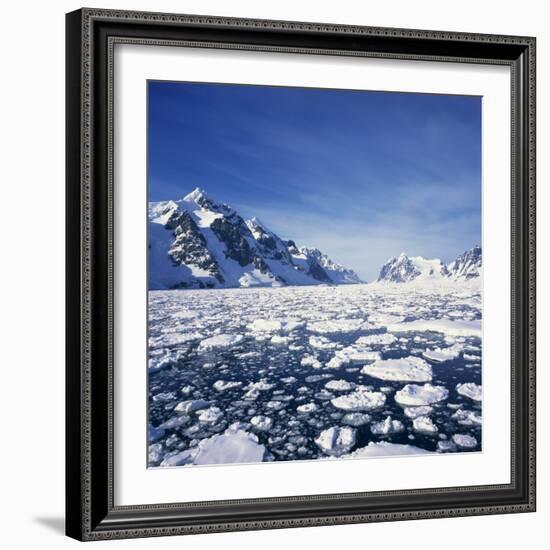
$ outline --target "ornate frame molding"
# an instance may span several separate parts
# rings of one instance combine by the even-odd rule
[[[67,445],[67,535],[83,540],[90,540],[383,521],[534,511],[535,507],[535,82],[535,38],[527,37],[475,34],[187,15],[119,11],[86,8],[67,15]],[[116,43],[253,50],[277,52],[510,65],[512,78],[512,306],[512,481],[509,486],[487,486],[276,498],[218,502],[115,507],[113,496],[113,234],[113,51]],[[430,497],[434,504],[427,509],[414,504],[400,506],[409,497]],[[352,47],[348,37],[364,37],[368,42]],[[264,515],[252,511],[260,505],[267,505]],[[254,43],[247,40],[247,33],[254,33]],[[367,500],[377,499],[377,504],[366,506]],[[311,510],[303,510],[304,502],[311,503]],[[365,503],[363,512],[358,502],[361,498]],[[476,499],[464,500],[475,492]]]

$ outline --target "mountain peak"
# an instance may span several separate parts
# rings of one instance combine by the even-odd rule
[[[208,197],[205,191],[199,187],[196,187],[195,189],[184,197],[183,200],[187,202],[195,202],[197,203],[203,199],[207,199]]]

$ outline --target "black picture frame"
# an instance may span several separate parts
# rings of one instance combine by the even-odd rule
[[[66,534],[80,540],[91,540],[324,525],[535,511],[535,38],[277,21],[91,9],[82,9],[66,15],[66,217],[67,221],[66,260]],[[147,504],[122,507],[114,506],[113,491],[113,364],[113,191],[112,110],[113,44],[126,42],[146,44],[197,45],[204,47],[296,52],[320,55],[382,57],[405,60],[421,60],[508,65],[511,70],[511,143],[512,235],[511,258],[512,276],[511,300],[512,308],[511,483],[502,485],[305,496],[198,503]]]

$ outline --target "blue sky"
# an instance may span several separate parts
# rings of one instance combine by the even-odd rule
[[[292,238],[297,244],[319,248],[335,260],[357,271],[365,280],[375,279],[383,262],[401,252],[449,261],[465,250],[481,242],[481,97],[297,88],[162,82],[151,81],[149,85],[148,144],[149,201],[179,199],[199,185],[214,199],[230,204],[246,217],[256,216],[283,238]]]

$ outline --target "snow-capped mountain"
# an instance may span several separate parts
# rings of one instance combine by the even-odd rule
[[[426,259],[420,256],[410,257],[403,253],[396,257],[390,258],[382,267],[377,282],[405,283],[410,281],[461,280],[467,280],[480,277],[482,270],[482,256],[481,247],[477,245],[471,249],[466,251],[446,266],[440,259]]]
[[[455,260],[448,265],[447,268],[449,276],[458,279],[472,279],[480,276],[482,271],[482,251],[480,246],[476,245],[471,249],[466,251]]]
[[[245,220],[230,206],[218,203],[207,196],[203,190],[197,188],[179,201],[149,202],[148,246],[149,250],[149,289],[239,287],[358,283],[362,282],[353,271],[338,264],[316,249],[298,248],[293,241],[284,241],[256,218]]]

